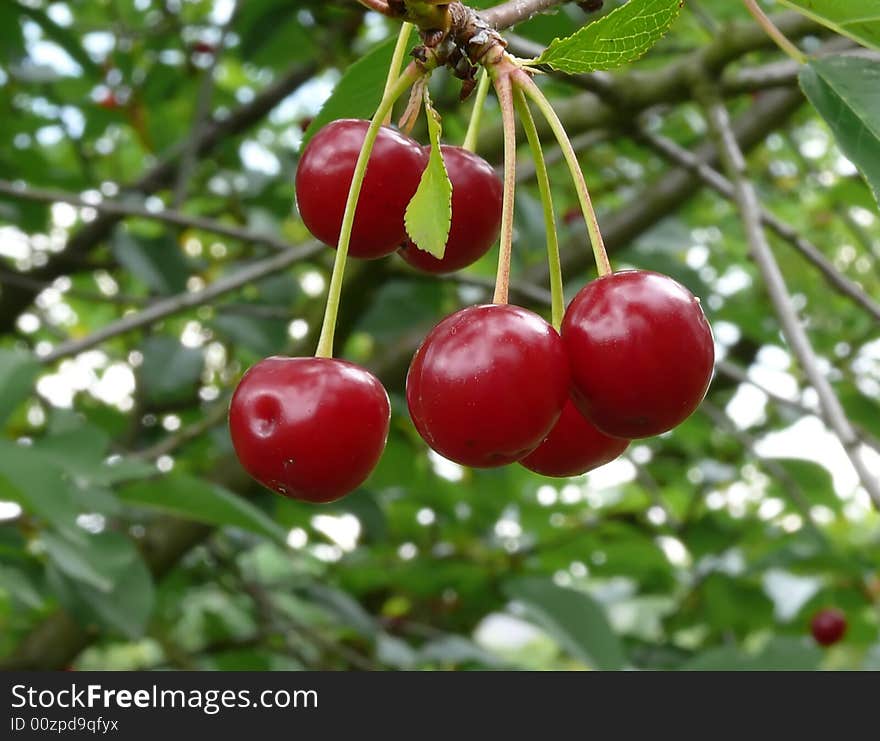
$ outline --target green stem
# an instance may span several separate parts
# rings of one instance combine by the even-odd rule
[[[465,139],[462,148],[472,152],[476,151],[477,136],[479,132],[484,106],[488,93],[490,85],[490,79],[487,71],[484,67],[481,72],[479,81],[474,100],[474,105]]]
[[[315,356],[329,358],[333,356],[333,343],[342,285],[356,209],[371,152],[384,119],[395,103],[423,72],[414,63],[409,65],[399,78],[384,95],[367,131],[355,168],[345,208],[330,284],[322,328]]]
[[[537,106],[547,120],[559,144],[572,176],[586,224],[599,276],[610,275],[612,271],[599,226],[586,183],[575,152],[561,122],[550,103],[528,74],[520,69],[515,72],[514,82]]]
[[[514,90],[514,103],[534,158],[536,176],[540,194],[544,216],[547,244],[551,292],[551,323],[558,332],[561,328],[565,307],[560,253],[549,176],[538,132],[526,100],[521,90],[518,88]]]
[[[783,51],[796,62],[801,65],[806,64],[808,60],[806,55],[796,46],[790,41],[757,4],[756,0],[743,0],[746,8],[768,35],[779,47]]]
[[[389,92],[399,77],[401,67],[406,54],[409,41],[413,27],[412,23],[404,22],[401,27],[393,54],[386,81],[383,96]],[[391,121],[392,112],[390,109],[385,116],[383,122],[384,125],[388,125]]]
[[[508,72],[503,70],[497,75],[498,69],[492,68],[493,80],[502,116],[504,139],[504,180],[501,231],[498,266],[493,303],[498,304],[508,304],[512,248],[514,207],[516,176],[516,124],[511,82]]]

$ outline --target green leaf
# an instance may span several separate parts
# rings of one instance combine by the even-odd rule
[[[41,608],[45,600],[27,574],[16,568],[0,564],[0,589],[4,590],[17,601],[27,608],[36,610]]]
[[[725,646],[707,650],[679,667],[682,671],[807,671],[816,669],[822,658],[822,653],[816,646],[805,639],[786,637],[777,637],[770,641],[759,654],[753,656],[734,646]]]
[[[842,151],[859,168],[872,190],[876,199],[880,202],[880,64],[863,58],[843,56],[837,56],[811,61],[800,73],[800,84],[806,95],[831,128]]]
[[[57,530],[74,532],[76,517],[82,511],[77,507],[74,488],[62,471],[44,456],[33,449],[0,439],[0,499],[17,502],[28,512],[53,525]]]
[[[155,293],[166,295],[183,292],[190,272],[188,263],[175,240],[166,236],[155,238],[136,236],[119,228],[116,232],[112,243],[114,256],[132,275],[145,284]]]
[[[186,347],[173,337],[161,335],[148,338],[142,346],[143,362],[138,371],[138,385],[145,399],[149,402],[157,404],[172,403],[178,401],[185,401],[193,397],[205,363],[201,349]]]
[[[48,556],[59,570],[70,578],[88,585],[101,592],[109,592],[113,587],[113,577],[107,570],[107,564],[100,559],[95,557],[95,552],[88,547],[90,539],[83,530],[82,535],[74,540],[67,539],[50,532],[42,533],[41,540]]]
[[[612,629],[602,607],[586,593],[557,586],[551,580],[539,577],[527,577],[504,584],[504,591],[511,598],[523,603],[529,616],[541,627],[554,637],[565,650],[589,666],[605,670],[623,669],[628,663],[622,644]]]
[[[91,579],[83,579],[73,573],[71,567],[56,558],[48,572],[49,581],[63,604],[83,622],[96,621],[108,629],[133,639],[140,637],[144,632],[155,602],[155,589],[151,575],[138,550],[128,538],[112,531],[90,536],[83,532],[78,542],[67,549],[75,551],[80,566],[85,564],[101,577],[101,587],[96,586]],[[66,551],[55,553],[61,557]]]
[[[781,2],[799,11],[819,23],[868,47],[880,49],[880,4],[875,0],[781,0]]]
[[[158,480],[136,482],[122,487],[117,494],[125,502],[185,517],[189,519],[214,525],[236,527],[270,537],[281,544],[286,542],[286,531],[270,519],[267,515],[243,498],[224,488],[201,479],[177,473]]]
[[[431,151],[428,165],[423,173],[417,190],[406,210],[405,219],[406,231],[415,245],[438,259],[443,259],[451,226],[452,188],[443,159],[440,141],[442,133],[441,119],[432,106],[427,88],[425,88],[425,108],[431,145]]]
[[[683,4],[682,0],[630,0],[626,4],[564,39],[555,39],[534,63],[547,65],[556,70],[572,74],[611,69],[638,59],[663,37],[678,15]]]
[[[303,148],[315,133],[331,121],[348,118],[371,119],[381,100],[388,69],[391,63],[396,40],[392,38],[379,45],[350,66],[343,75],[327,100],[304,134],[302,144]]]
[[[27,398],[31,392],[34,381],[39,371],[39,364],[33,355],[27,351],[5,348],[0,348],[0,395],[0,424],[4,423],[19,404]]]

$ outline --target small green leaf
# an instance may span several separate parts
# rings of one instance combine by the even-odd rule
[[[785,637],[776,637],[769,642],[759,654],[752,655],[735,646],[725,646],[709,649],[679,667],[682,671],[809,671],[817,668],[822,658],[822,654],[818,647],[804,639]]]
[[[154,293],[165,295],[184,292],[190,272],[190,267],[177,242],[169,236],[163,236],[152,238],[134,234],[118,228],[112,241],[113,256],[135,277],[142,282]]]
[[[35,379],[39,371],[39,364],[33,355],[27,351],[5,348],[1,348],[0,353],[0,390],[0,425],[4,422],[15,409],[30,393]]]
[[[83,623],[97,621],[106,628],[133,639],[143,634],[155,602],[155,589],[151,575],[143,559],[131,540],[118,533],[108,531],[93,536],[84,532],[74,545],[65,543],[66,548],[55,552],[51,567],[47,574],[49,582],[63,604]],[[69,550],[76,554],[78,570],[59,559],[65,558]],[[100,577],[99,587],[92,578],[81,578],[89,570]],[[50,535],[49,540],[57,548],[60,539],[53,539]]]
[[[630,0],[626,4],[564,39],[555,39],[534,63],[547,65],[555,70],[573,74],[610,69],[638,59],[663,37],[678,15],[683,4],[683,0]]]
[[[810,18],[836,32],[849,37],[865,46],[880,49],[880,3],[874,0],[780,0],[785,4],[799,11]]]
[[[880,64],[863,58],[847,56],[836,56],[812,61],[802,69],[800,76],[800,84],[806,95],[831,128],[843,153],[859,168],[872,190],[876,199],[880,202]]]
[[[605,670],[617,670],[625,667],[628,663],[622,644],[610,625],[603,609],[594,599],[584,592],[557,586],[550,580],[538,577],[526,577],[506,584],[503,589],[509,597],[523,603],[529,616],[559,642],[562,647],[572,655],[592,667]]]
[[[449,179],[443,158],[440,141],[442,133],[442,129],[440,117],[431,105],[429,94],[426,87],[425,92],[425,108],[431,144],[430,158],[417,190],[406,210],[405,223],[407,233],[415,245],[438,259],[443,259],[451,225],[452,197],[452,185]]]
[[[41,540],[50,559],[61,572],[73,579],[88,585],[101,592],[109,592],[113,587],[113,578],[106,568],[106,564],[95,558],[91,558],[93,552],[88,546],[90,539],[83,530],[81,536],[74,541],[48,532],[42,533]]]
[[[264,513],[245,499],[217,485],[191,476],[174,475],[165,477],[160,481],[143,481],[130,484],[121,488],[117,493],[120,499],[131,504],[142,506],[185,517],[200,522],[221,526],[231,526],[268,536],[278,542],[285,543],[287,533]]]
[[[145,400],[157,404],[163,404],[184,401],[194,397],[204,364],[203,351],[197,348],[186,347],[173,337],[162,335],[157,335],[146,340],[142,346],[143,362],[137,372],[139,386]]]

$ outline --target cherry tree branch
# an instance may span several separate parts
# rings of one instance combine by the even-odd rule
[[[772,230],[782,239],[792,246],[813,265],[817,268],[831,287],[854,302],[880,322],[880,305],[876,302],[858,285],[839,272],[818,247],[804,237],[791,225],[780,219],[759,204],[757,213],[761,223]],[[730,181],[706,162],[668,138],[643,130],[637,136],[668,160],[692,171],[707,185],[728,199],[736,201],[736,189]]]
[[[542,13],[569,2],[569,0],[509,0],[489,9],[480,12],[480,16],[491,26],[496,29],[504,29],[526,20],[537,14]]]
[[[0,180],[0,194],[17,199],[47,203],[65,203],[81,208],[88,208],[106,216],[116,218],[133,217],[162,222],[177,226],[205,231],[245,242],[265,245],[279,251],[285,251],[291,248],[291,244],[273,235],[230,225],[216,220],[185,214],[175,210],[155,210],[128,201],[112,200],[94,201],[69,192],[53,189],[37,187],[22,183]]]
[[[748,177],[746,161],[732,128],[728,112],[724,104],[716,99],[710,87],[711,83],[706,81],[705,86],[698,90],[698,94],[705,103],[710,127],[717,139],[719,150],[726,169],[735,189],[735,196],[752,256],[764,280],[784,336],[818,396],[824,418],[841,442],[863,486],[876,508],[880,511],[880,482],[867,466],[859,439],[829,381],[821,369],[818,358],[794,307],[782,273],[770,247],[761,219],[761,208],[755,189]]]
[[[312,242],[300,247],[294,248],[238,269],[232,274],[216,281],[201,290],[183,293],[157,301],[140,311],[108,324],[83,338],[62,343],[40,359],[43,363],[48,364],[63,358],[79,354],[117,336],[145,327],[176,313],[206,304],[223,295],[282,270],[296,262],[308,258],[325,248],[321,243]]]

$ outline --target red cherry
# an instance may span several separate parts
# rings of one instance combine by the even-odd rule
[[[216,51],[216,47],[211,43],[199,40],[194,42],[191,48],[194,53],[207,54],[213,55]]]
[[[619,457],[629,445],[629,440],[607,436],[594,427],[577,409],[572,402],[568,400],[559,419],[540,446],[520,461],[521,465],[537,473],[554,477],[567,477],[576,476],[597,468]]]
[[[404,219],[405,210],[416,191],[427,160],[424,152],[417,142],[388,127],[381,127],[369,160],[356,212],[349,251],[352,256],[362,258],[377,258],[394,252],[406,238]],[[295,185],[298,208],[305,225],[316,238],[335,248],[338,243],[345,207],[356,163],[369,126],[369,121],[346,119],[332,122],[317,132],[304,149],[297,169]]]
[[[107,110],[116,110],[120,108],[120,104],[114,93],[108,92],[98,100],[98,106]]]
[[[414,356],[407,378],[407,399],[412,420],[427,444],[443,456],[463,465],[478,467],[496,467],[522,459],[540,444],[560,415],[568,395],[570,380],[567,358],[559,335],[540,317],[526,309],[509,305],[481,305],[464,309],[444,319],[428,335]]]
[[[582,289],[568,308],[562,325],[562,337],[571,362],[574,404],[595,426],[608,435],[629,439],[647,437],[670,430],[693,413],[704,397],[711,379],[714,361],[714,348],[711,330],[697,299],[688,290],[671,278],[653,272],[632,270],[621,272],[597,279]]]
[[[475,262],[491,248],[499,234],[502,210],[503,184],[490,164],[474,153],[459,147],[442,145],[444,160],[452,187],[452,221],[444,257],[439,259],[419,248],[409,239],[401,249],[400,255],[408,263],[418,269],[429,273],[440,274],[457,271]],[[431,149],[425,148],[427,157]]]
[[[829,646],[838,642],[844,635],[847,629],[847,621],[845,615],[841,610],[834,608],[824,608],[815,614],[811,622],[811,631],[816,642],[823,646]]]
[[[564,212],[563,219],[565,224],[570,226],[580,222],[582,223],[583,217],[583,213],[580,207],[573,207]]]
[[[311,502],[330,502],[352,492],[364,482],[378,462],[384,449],[389,428],[390,408],[388,396],[380,381],[365,369],[348,362],[334,359],[270,357],[256,364],[244,375],[232,398],[229,415],[230,432],[237,456],[248,473],[265,486],[285,496]]]

